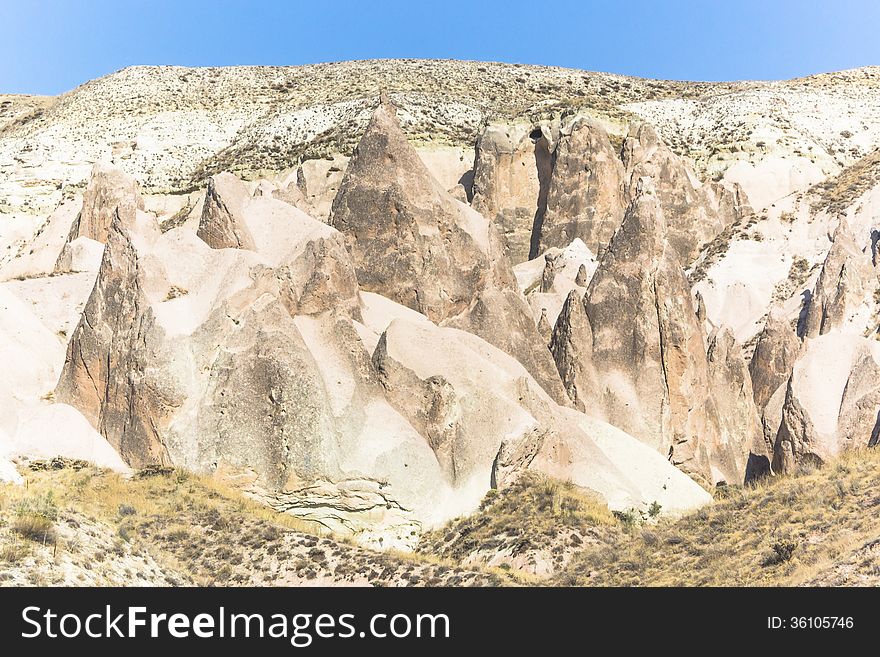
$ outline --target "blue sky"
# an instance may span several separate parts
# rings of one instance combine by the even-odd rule
[[[701,80],[778,79],[880,63],[880,3],[875,0],[770,0],[590,1],[580,0],[520,1],[316,0],[261,1],[221,0],[0,0],[0,93],[60,93],[96,77],[133,64],[220,65],[268,64],[287,65],[354,59],[406,57],[472,59],[565,66],[657,78]]]

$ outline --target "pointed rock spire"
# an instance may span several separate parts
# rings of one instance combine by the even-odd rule
[[[586,287],[589,283],[589,276],[585,264],[581,263],[578,269],[575,279],[575,284],[580,287]]]
[[[833,241],[809,301],[801,328],[802,337],[811,338],[823,335],[847,322],[858,308],[865,302],[873,303],[873,291],[878,288],[877,275],[873,268],[870,255],[863,252],[856,243],[845,218],[841,218],[833,237]],[[863,327],[857,327],[855,332],[860,332]]]
[[[231,248],[255,250],[254,241],[243,219],[243,207],[250,195],[244,183],[231,173],[225,172],[209,178],[205,199],[197,233],[200,238],[212,248],[216,249]]]
[[[767,317],[764,327],[758,338],[749,366],[750,375],[755,402],[758,409],[762,411],[774,393],[788,378],[800,352],[801,344],[792,326],[777,312],[771,310]]]
[[[599,384],[597,374],[592,360],[593,334],[589,319],[585,311],[582,295],[576,290],[572,290],[566,298],[549,341],[549,346],[566,392],[577,409],[584,411],[584,400],[595,399],[599,393]]]
[[[546,308],[542,308],[541,315],[537,324],[538,333],[548,346],[550,345],[553,329],[549,322]]]
[[[475,210],[453,199],[431,175],[401,129],[393,106],[383,97],[349,163],[334,204],[330,223],[345,235],[361,289],[377,293],[420,312],[433,321],[474,333],[519,360],[552,397],[561,404],[568,401],[549,353],[524,299],[515,290],[515,279],[495,228]]]

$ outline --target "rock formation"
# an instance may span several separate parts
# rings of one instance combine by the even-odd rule
[[[230,173],[223,173],[209,178],[197,235],[207,244],[214,249],[230,248],[255,249],[253,239],[244,224],[243,214],[244,206],[250,197],[248,190],[240,180]]]
[[[349,165],[333,207],[331,224],[344,234],[362,289],[378,293],[426,315],[430,320],[471,331],[520,359],[542,386],[561,403],[567,400],[550,357],[538,333],[525,301],[516,293],[514,276],[494,228],[477,212],[452,198],[433,178],[401,130],[394,106],[383,96]]]
[[[712,460],[733,465],[739,478],[726,481],[730,484],[741,483],[744,472],[746,479],[766,472],[771,460],[772,448],[765,443],[758,409],[754,400],[750,374],[742,353],[742,349],[729,329],[723,328],[710,335],[707,357],[711,390],[720,422],[720,441],[712,446],[710,456]],[[712,476],[717,480],[723,479],[724,475],[719,471]],[[758,467],[759,460],[763,463],[763,467]]]
[[[874,292],[880,288],[880,283],[872,265],[871,253],[863,253],[855,241],[845,218],[841,218],[839,224],[834,233],[832,244],[824,262],[817,282],[808,303],[800,332],[805,337],[810,338],[825,334],[846,324],[856,324],[847,331],[861,333],[864,329],[865,320],[870,318]]]
[[[543,218],[551,167],[551,142],[540,127],[530,130],[527,125],[508,126],[494,124],[486,127],[477,139],[474,171],[472,207],[495,224],[500,233],[508,257],[514,264],[528,260],[530,256],[533,229]]]
[[[637,193],[589,285],[584,304],[585,318],[575,311],[574,297],[568,297],[569,313],[561,313],[553,336],[566,337],[555,342],[554,356],[567,388],[576,387],[576,397],[591,414],[595,414],[652,446],[681,468],[708,483],[719,481],[738,482],[743,478],[746,453],[754,438],[750,421],[722,423],[715,397],[718,387],[712,380],[726,376],[725,369],[740,370],[730,366],[734,347],[724,342],[727,353],[720,357],[719,373],[711,376],[706,354],[706,338],[692,305],[690,290],[675,252],[665,240],[666,227],[660,201],[649,179],[642,179]],[[596,375],[578,386],[566,372],[587,373],[594,366]],[[725,402],[730,409],[743,405],[741,393]],[[575,336],[576,349],[565,344]],[[579,372],[572,367],[573,361],[582,364]]]
[[[801,348],[801,343],[791,326],[782,316],[771,310],[761,333],[758,338],[749,366],[752,388],[756,405],[760,412],[765,408],[774,392],[787,381]]]
[[[586,117],[578,117],[562,134],[554,154],[553,170],[548,191],[546,209],[540,227],[540,252],[552,247],[564,247],[576,238],[582,239],[594,253],[601,255],[621,221],[625,210],[623,165],[614,150],[605,131],[599,123]]]
[[[632,126],[623,146],[622,159],[625,171],[624,178],[628,199],[633,199],[637,193],[638,181],[644,177],[650,177],[654,180],[658,197],[666,219],[668,232],[667,238],[684,265],[692,262],[699,253],[701,247],[712,239],[737,217],[726,213],[739,206],[744,212],[747,203],[741,190],[737,191],[736,196],[724,202],[720,201],[711,186],[701,184],[688,165],[670,150],[649,124],[641,124]]]
[[[780,423],[774,446],[773,467],[774,472],[793,472],[802,464],[820,464],[848,449],[867,446],[877,441],[878,414],[880,410],[880,386],[877,375],[880,370],[880,343],[861,337],[832,332],[807,341],[803,354],[795,364],[785,392]]]
[[[82,209],[72,227],[68,241],[72,241],[80,237],[86,237],[104,244],[108,238],[108,233],[115,216],[119,215],[124,223],[133,220],[136,211],[143,208],[143,202],[136,181],[117,167],[100,163],[93,166],[88,186],[84,192]]]

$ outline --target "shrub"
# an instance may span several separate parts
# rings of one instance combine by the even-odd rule
[[[54,542],[54,522],[58,516],[58,509],[51,491],[44,495],[29,497],[22,500],[15,506],[15,519],[12,527],[13,531],[25,538],[33,541],[43,543]]]
[[[770,546],[774,553],[767,559],[766,565],[774,565],[790,561],[799,544],[795,541],[790,539],[778,539]]]

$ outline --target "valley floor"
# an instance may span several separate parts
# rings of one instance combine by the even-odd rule
[[[315,527],[266,508],[215,481],[172,470],[142,471],[130,479],[71,460],[36,461],[21,467],[27,486],[0,486],[0,585],[274,585],[479,586],[518,585],[655,586],[880,585],[880,452],[870,450],[846,455],[821,468],[772,479],[751,487],[725,487],[712,505],[678,519],[655,520],[649,514],[609,512],[600,501],[567,484],[528,475],[502,492],[490,491],[479,512],[425,535],[415,554],[369,551],[337,537],[319,535]]]

